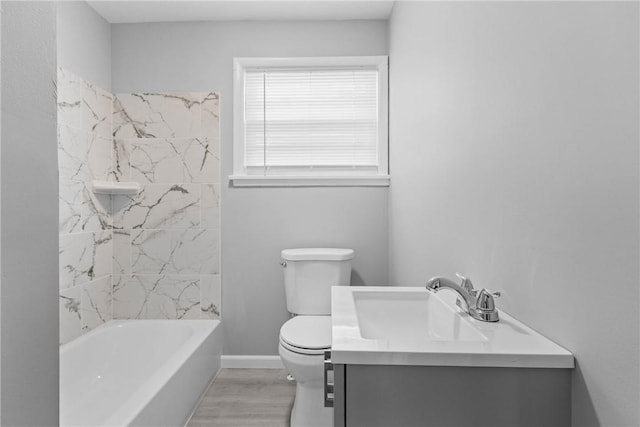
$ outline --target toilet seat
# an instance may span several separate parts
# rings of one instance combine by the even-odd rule
[[[297,353],[311,355],[322,355],[325,351],[330,349],[331,343],[331,316],[303,316],[294,317],[283,324],[280,331],[280,343],[284,348]]]
[[[305,356],[323,356],[325,351],[329,351],[330,347],[322,349],[308,349],[296,347],[289,344],[280,339],[279,343],[281,347],[293,353],[299,354]]]

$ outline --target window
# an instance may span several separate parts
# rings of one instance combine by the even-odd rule
[[[290,58],[235,58],[234,63],[234,173],[230,178],[235,186],[375,185],[388,186],[387,75],[387,56],[370,57]]]

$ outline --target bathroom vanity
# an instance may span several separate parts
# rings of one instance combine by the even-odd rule
[[[571,369],[575,366],[572,354],[503,312],[499,322],[484,322],[473,319],[435,294],[422,288],[378,287],[346,287],[332,289],[332,341],[331,362],[325,366],[333,368],[333,390],[334,426],[362,427],[392,426],[569,426],[571,422]]]

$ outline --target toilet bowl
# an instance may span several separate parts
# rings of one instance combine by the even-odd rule
[[[286,369],[296,380],[296,395],[291,416],[291,427],[325,427],[333,425],[333,412],[331,408],[325,408],[322,403],[324,400],[323,391],[324,371],[323,373],[324,352],[330,349],[331,337],[331,316],[296,316],[288,321],[282,326],[280,334],[279,351],[282,362]]]
[[[296,393],[290,421],[290,427],[333,427],[333,409],[324,407],[324,352],[331,349],[331,286],[346,286],[350,285],[351,265],[354,253],[353,249],[318,248],[283,249],[281,264],[284,270],[285,293],[288,311],[295,316],[281,326],[279,341],[279,354],[286,369],[296,380]]]

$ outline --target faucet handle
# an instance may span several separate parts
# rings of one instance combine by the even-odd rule
[[[476,302],[476,309],[486,312],[490,312],[495,311],[495,306],[494,299],[501,296],[501,292],[496,292],[490,291],[484,288],[479,292]]]
[[[460,273],[456,272],[456,276],[461,280],[461,287],[471,294],[475,296],[475,291],[472,283],[471,280]]]

